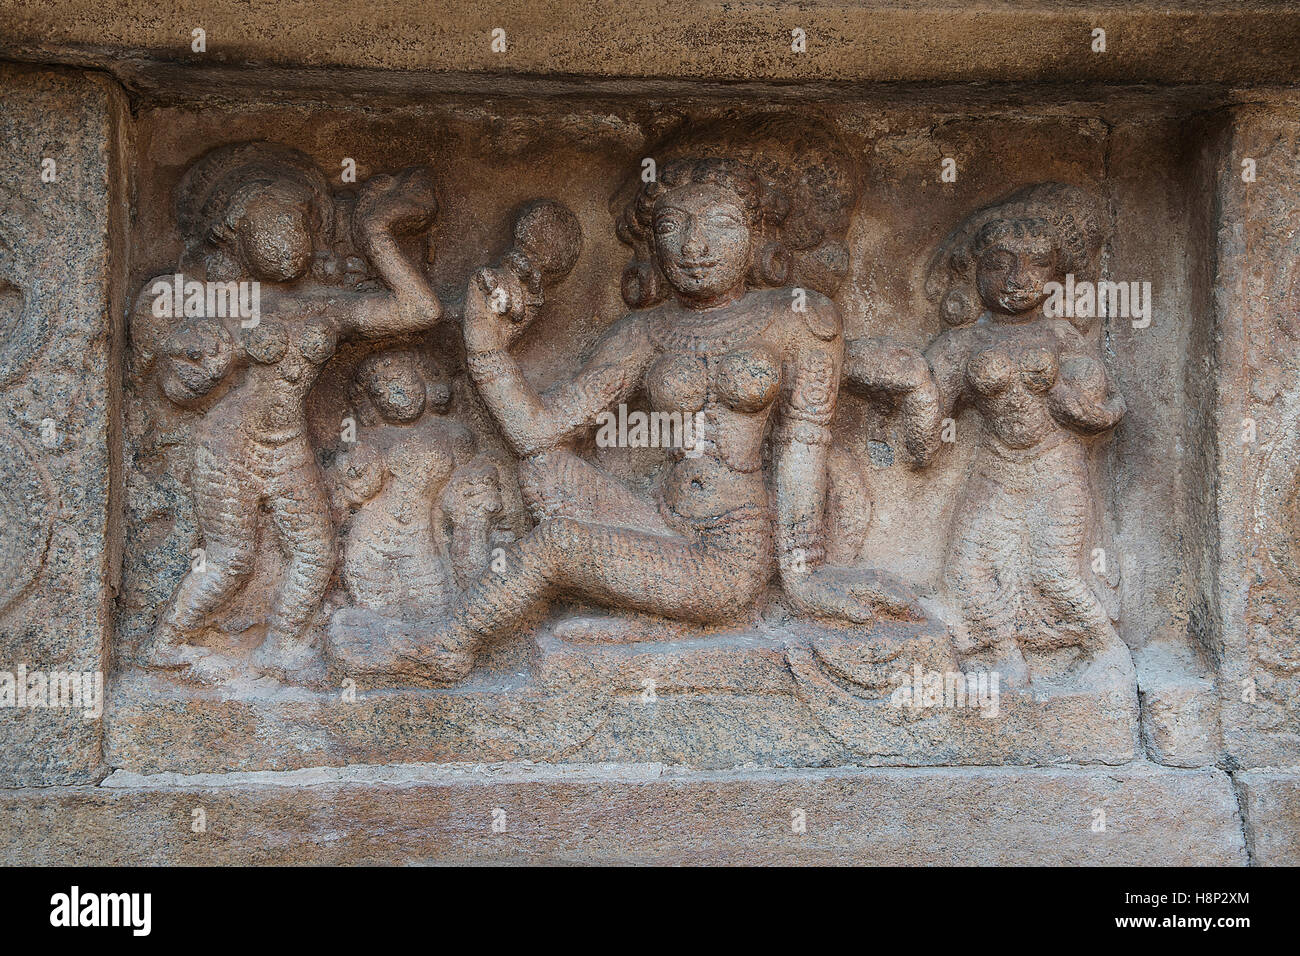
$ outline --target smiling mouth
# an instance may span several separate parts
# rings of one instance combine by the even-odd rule
[[[701,262],[697,263],[691,262],[684,262],[680,264],[682,269],[689,272],[693,272],[704,271],[713,268],[718,264],[715,260],[708,262]]]

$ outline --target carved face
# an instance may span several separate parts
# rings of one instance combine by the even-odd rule
[[[250,198],[237,225],[236,238],[240,255],[250,272],[258,279],[271,282],[288,282],[299,278],[305,274],[311,262],[313,251],[310,204],[305,198],[283,190],[267,189]]]
[[[1050,238],[1042,236],[1025,236],[999,239],[989,245],[981,254],[977,263],[976,282],[982,301],[995,315],[1011,316],[1023,314],[1039,307],[1047,297],[1046,284],[1059,279],[1055,246]]]
[[[655,247],[660,265],[670,284],[684,298],[706,302],[731,292],[743,283],[751,263],[752,237],[748,216],[740,198],[723,186],[705,183],[684,185],[666,192],[655,205],[653,224]]]
[[[380,414],[387,422],[406,423],[416,420],[425,409],[426,391],[423,379],[413,361],[403,356],[383,357],[371,364],[367,370],[366,385],[367,391]]]

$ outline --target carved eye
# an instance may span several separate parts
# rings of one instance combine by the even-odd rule
[[[656,233],[661,236],[666,236],[671,234],[681,228],[681,221],[676,217],[662,217],[656,221],[655,226]]]

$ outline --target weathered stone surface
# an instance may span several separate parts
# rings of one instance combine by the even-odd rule
[[[1233,775],[1239,791],[1248,847],[1254,864],[1272,866],[1300,866],[1300,773],[1293,771],[1245,771]]]
[[[0,377],[0,670],[14,679],[20,667],[30,676],[69,671],[105,679],[111,658],[112,602],[122,540],[121,526],[113,516],[113,473],[120,456],[118,352],[125,252],[125,174],[122,154],[123,99],[116,86],[102,77],[0,66]],[[0,787],[94,782],[103,775],[100,719],[87,719],[81,708],[15,707],[15,685],[9,684],[10,701],[0,709]],[[39,683],[24,689],[45,700]]]
[[[1300,131],[1293,97],[1233,110],[1218,186],[1219,217],[1214,298],[1218,334],[1213,359],[1218,372],[1219,527],[1216,652],[1221,658],[1219,687],[1223,702],[1223,730],[1227,753],[1238,768],[1293,766],[1300,760],[1300,647],[1295,638],[1300,609],[1297,490],[1300,390],[1295,381],[1300,333],[1300,246],[1295,229],[1300,177],[1300,155],[1294,144]]]
[[[356,9],[296,0],[256,8],[231,0],[183,0],[160,10],[143,0],[129,0],[108,11],[84,0],[36,3],[4,0],[0,15],[7,28],[0,38],[0,55],[54,56],[119,66],[126,55],[192,65],[329,67],[400,71],[804,81],[1283,82],[1295,79],[1300,61],[1300,16],[1287,5],[1202,1],[1175,7],[1149,2],[1108,5],[1042,0],[1029,4],[916,2],[879,6],[843,0],[781,10],[759,1],[663,0],[650,5],[624,0],[574,0],[561,4],[491,0],[468,7],[460,3],[381,0]],[[791,29],[806,31],[808,53],[792,52]],[[1092,52],[1093,29],[1107,30],[1106,53]],[[206,30],[206,54],[191,50],[194,29]],[[506,30],[505,52],[492,51],[492,28]]]
[[[258,775],[145,778],[115,773],[103,787],[0,792],[0,862],[256,864],[361,863],[602,863],[976,865],[1242,864],[1247,860],[1232,787],[1225,772],[1144,767],[1103,770],[985,768],[686,773],[652,765],[616,767],[389,767]],[[198,809],[207,830],[194,832]]]
[[[1102,693],[1069,691],[1040,695],[1006,692],[980,706],[973,693],[968,707],[909,709],[849,692],[807,651],[807,629],[802,640],[778,635],[745,634],[626,645],[570,644],[542,632],[532,677],[482,679],[435,692],[392,689],[348,694],[246,682],[226,689],[179,685],[142,671],[124,674],[114,683],[106,744],[110,765],[138,773],[276,770],[390,761],[404,762],[576,761],[595,763],[664,763],[700,768],[869,765],[900,766],[1085,763],[1126,764],[1135,758],[1137,703],[1130,686],[1120,683]],[[590,633],[590,624],[579,619],[568,626]]]
[[[1138,677],[1141,712],[1142,742],[1149,757],[1159,763],[1170,766],[1192,767],[1216,765],[1220,762],[1222,751],[1218,718],[1219,698],[1213,682],[1206,678],[1191,676],[1197,671],[1194,666],[1170,656],[1165,648],[1154,646],[1138,657]]]
[[[0,1],[0,55],[106,67],[108,75],[0,66],[0,860],[199,862],[689,862],[1272,863],[1294,861],[1300,752],[1300,326],[1299,13],[1295,5],[975,7],[664,3],[633,11],[598,2],[434,12],[394,1],[348,11],[218,4],[118,11]],[[101,719],[10,701],[5,674],[103,672],[108,693]]]

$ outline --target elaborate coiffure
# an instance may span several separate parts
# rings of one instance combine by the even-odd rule
[[[941,243],[930,261],[925,281],[926,296],[937,303],[945,323],[956,327],[974,322],[982,312],[975,276],[977,260],[989,246],[1006,239],[1042,237],[1051,241],[1056,252],[1059,275],[1073,274],[1079,280],[1095,280],[1103,238],[1103,221],[1101,201],[1087,189],[1050,181],[1026,187],[973,213]],[[1083,331],[1087,331],[1090,319],[1071,319]]]
[[[781,286],[793,283],[833,295],[848,273],[849,257],[846,236],[858,193],[855,171],[844,146],[825,126],[784,116],[722,120],[677,132],[650,154],[657,166],[656,175],[648,181],[634,180],[618,192],[611,205],[617,217],[617,236],[634,251],[622,278],[623,299],[634,309],[651,305],[667,296],[667,284],[655,256],[652,227],[655,205],[664,194],[679,186],[706,183],[725,187],[737,196],[755,235],[755,252],[748,279],[753,286]]]
[[[238,268],[227,249],[249,201],[271,188],[299,197],[308,205],[313,235],[329,236],[333,231],[334,205],[328,184],[315,162],[305,153],[280,144],[261,142],[245,142],[214,148],[190,166],[178,184],[175,196],[176,219],[186,247],[182,266],[201,269],[210,279],[233,278]]]

